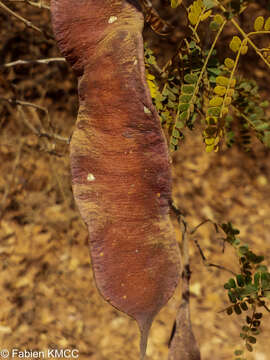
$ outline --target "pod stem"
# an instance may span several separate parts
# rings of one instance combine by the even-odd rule
[[[138,324],[140,331],[140,360],[144,360],[147,348],[148,339],[149,333],[153,320],[153,316],[152,315],[146,318],[144,318],[139,320],[137,319]]]

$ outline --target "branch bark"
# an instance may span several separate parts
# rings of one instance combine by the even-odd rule
[[[182,234],[183,269],[182,276],[182,299],[180,307],[179,307],[175,322],[171,339],[168,360],[201,360],[200,353],[192,328],[190,316],[190,295],[189,286],[191,274],[190,268],[189,253],[189,234],[187,231],[187,225],[185,221],[181,218],[180,212],[176,213],[179,224],[181,226]]]

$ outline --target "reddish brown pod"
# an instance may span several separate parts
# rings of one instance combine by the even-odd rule
[[[72,179],[74,195],[82,217],[88,226],[91,258],[97,286],[104,298],[117,308],[136,319],[141,331],[141,357],[145,352],[148,332],[155,315],[167,302],[172,295],[179,280],[179,252],[169,214],[169,203],[171,195],[171,176],[169,164],[169,156],[157,113],[152,104],[148,87],[145,78],[144,55],[142,33],[144,18],[136,0],[51,0],[51,7],[53,28],[60,50],[67,59],[78,76],[78,86],[80,106],[75,130],[72,137],[70,149]]]

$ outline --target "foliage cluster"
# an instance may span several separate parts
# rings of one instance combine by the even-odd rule
[[[223,141],[229,147],[236,142],[241,143],[245,150],[250,150],[252,146],[252,136],[256,136],[265,146],[270,147],[270,117],[266,114],[270,103],[261,99],[259,87],[253,78],[249,78],[241,73],[241,58],[253,50],[262,61],[268,70],[270,69],[270,45],[260,49],[255,42],[260,36],[269,37],[270,33],[270,16],[266,18],[260,16],[253,19],[253,27],[246,33],[239,24],[238,17],[247,7],[248,1],[233,1],[227,2],[226,7],[219,0],[194,0],[190,6],[185,8],[190,36],[183,39],[173,56],[161,70],[158,65],[155,56],[146,43],[145,50],[145,60],[147,68],[147,78],[153,101],[161,117],[163,126],[169,134],[171,151],[177,150],[184,136],[186,128],[192,130],[198,120],[204,125],[202,134],[206,152],[218,151]],[[228,55],[221,60],[216,48],[227,25],[231,24],[239,34],[232,37],[227,45]],[[205,48],[202,39],[205,33],[211,38],[210,46]],[[171,0],[171,7],[185,6],[184,2],[177,0]],[[156,18],[154,28],[159,29],[159,22]]]
[[[244,312],[250,311],[250,314],[246,316],[245,323],[242,327],[241,337],[245,343],[245,349],[251,353],[253,350],[253,346],[257,341],[256,337],[260,332],[260,327],[263,314],[258,308],[263,308],[268,312],[270,312],[266,304],[266,300],[270,298],[270,274],[266,265],[261,265],[265,257],[257,255],[249,249],[249,246],[245,244],[241,244],[240,240],[236,237],[240,232],[239,230],[233,227],[231,223],[228,223],[221,226],[226,235],[225,241],[234,247],[237,256],[239,261],[239,273],[235,274],[234,278],[230,278],[224,285],[224,287],[227,291],[228,298],[231,304],[226,309],[227,315],[237,314],[235,315],[240,315]],[[244,360],[244,358],[238,356],[243,354],[243,350],[235,350],[236,360]]]

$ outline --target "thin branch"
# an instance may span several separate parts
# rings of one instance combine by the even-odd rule
[[[183,266],[184,264],[183,278],[186,278],[186,291],[190,292],[189,291],[189,287],[190,271],[189,266],[190,261],[189,256],[189,241],[187,235],[187,224],[182,218],[181,220],[181,225],[180,223],[182,234],[182,239],[183,259]]]
[[[266,306],[265,302],[262,302],[262,306],[268,311],[266,312],[270,312],[270,309]]]
[[[54,133],[48,133],[42,129],[40,130],[35,128],[28,120],[25,116],[22,116],[22,119],[25,124],[33,133],[39,137],[44,137],[50,139],[54,139],[60,141],[62,141],[68,144],[70,143],[70,139]],[[36,104],[16,99],[1,97],[0,96],[0,101],[4,101],[7,102],[12,105],[24,106],[29,107],[43,111],[46,115],[48,120],[49,126],[51,123],[49,112],[47,108]]]
[[[29,127],[29,129],[33,131],[37,136],[40,136],[40,131],[35,128],[28,120],[24,113],[23,108],[24,107],[20,106],[19,105],[18,110],[21,116],[21,118],[25,125]],[[55,150],[55,144],[53,143],[51,148],[49,148],[50,143],[46,140],[45,143],[47,147],[44,151],[43,149],[43,151],[51,155],[61,157],[64,156],[56,151]],[[50,136],[49,133],[48,136],[45,137],[47,138]],[[42,124],[40,122],[40,124],[42,128]],[[69,139],[66,140],[69,141]],[[50,138],[52,138],[51,136]]]
[[[208,222],[211,222],[209,223],[213,224],[214,227],[217,234],[219,232],[218,227],[218,225],[210,219],[206,219],[203,221],[195,227],[190,231],[190,235],[192,235],[203,225]]]
[[[0,1],[0,7],[1,7],[7,12],[11,15],[15,17],[19,20],[21,21],[27,26],[41,33],[43,33],[43,31],[38,27],[33,24],[32,23],[32,22],[24,18],[20,15],[13,11],[8,7],[1,2],[3,1]]]
[[[62,136],[57,134],[51,133],[50,134],[46,132],[42,129],[40,132],[40,130],[35,128],[28,120],[26,116],[23,116],[21,117],[24,123],[33,133],[39,137],[41,137],[49,139],[53,139],[64,142],[67,144],[71,143],[70,142],[70,137],[68,138]],[[20,106],[19,109],[21,109]],[[42,128],[42,125],[41,126]]]
[[[5,101],[12,105],[19,105],[31,107],[44,111],[48,116],[48,112],[47,108],[36,104],[13,98],[10,98],[0,97],[0,101]]]
[[[200,352],[192,329],[190,315],[190,292],[189,288],[191,273],[190,269],[189,248],[189,235],[187,229],[187,224],[181,216],[181,212],[172,203],[171,205],[177,216],[178,222],[181,228],[182,236],[183,269],[182,274],[182,300],[179,308],[177,314],[174,326],[173,327],[169,347],[170,347],[168,360],[201,360]]]
[[[13,16],[22,22],[28,27],[33,29],[44,35],[48,38],[50,39],[54,39],[54,37],[48,33],[47,32],[47,31],[41,29],[35,25],[30,21],[26,19],[14,11],[12,10],[4,4],[2,3],[4,2],[0,1],[0,7]]]
[[[1,67],[11,67],[19,65],[26,65],[38,63],[41,64],[48,64],[52,62],[66,62],[65,58],[61,57],[57,57],[53,58],[36,59],[32,60],[23,60],[21,59],[11,62],[1,65]]]
[[[45,112],[46,115],[48,120],[48,123],[51,127],[51,122],[49,112],[47,108],[30,102],[22,101],[24,100],[19,100],[15,98],[10,98],[0,97],[0,101],[4,101],[7,102],[12,105],[18,105],[23,106],[30,107],[41,110],[41,111]]]
[[[34,2],[29,0],[8,0],[11,2],[22,2],[30,5],[33,6],[40,8],[43,8],[49,10],[50,8],[50,6],[43,4],[43,1],[41,0],[39,0],[39,3]]]
[[[201,257],[203,261],[203,264],[207,267],[214,267],[219,269],[222,270],[226,271],[235,276],[237,275],[236,273],[229,269],[221,265],[210,263],[207,260],[203,252],[203,251],[198,242],[195,238],[194,241],[194,242],[198,249]]]
[[[184,212],[182,211],[177,207],[176,206],[173,202],[174,201],[170,200],[169,204],[171,208],[175,214],[179,223],[180,223],[180,220],[181,216],[185,216]]]
[[[45,137],[49,139],[53,139],[61,141],[67,143],[65,144],[70,144],[71,136],[67,138],[67,137],[62,136],[58,134],[53,133],[49,134],[45,132],[39,132],[37,135],[40,137]]]
[[[243,37],[251,46],[259,56],[266,65],[270,68],[270,63],[265,59],[263,55],[260,51],[259,49],[249,37],[249,35],[253,35],[253,33],[247,34],[236,21],[234,18],[230,19],[230,20],[235,27],[241,34]],[[226,13],[227,11],[227,9],[218,1],[220,0],[215,0],[216,3],[223,12]]]
[[[253,48],[255,51],[266,65],[270,68],[270,63],[265,59],[263,55],[258,48],[248,36],[242,29],[234,19],[231,19],[231,20],[233,24],[242,35]]]

